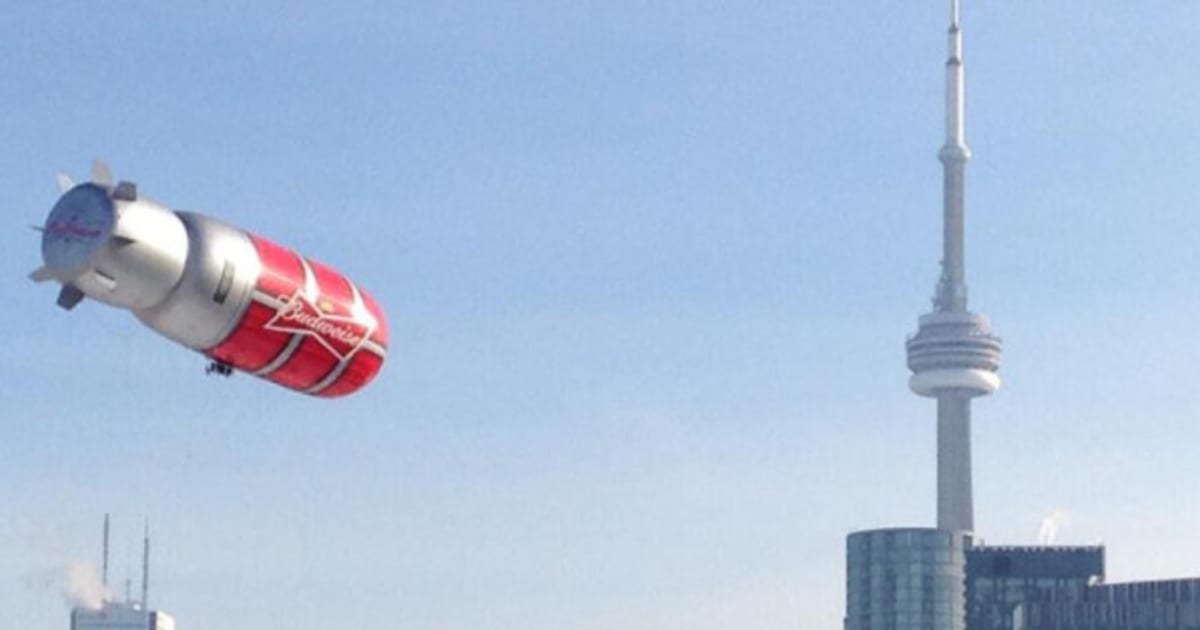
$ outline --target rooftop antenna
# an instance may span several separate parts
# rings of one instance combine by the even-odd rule
[[[108,585],[109,542],[110,528],[110,516],[107,512],[104,517],[103,531],[102,560],[102,584],[104,588],[104,598],[107,599]]]
[[[125,580],[125,604],[131,604],[131,580],[127,577]]]
[[[148,582],[150,545],[149,536],[148,517],[144,522],[144,530],[143,551],[142,572],[141,601],[143,609],[148,609]]]

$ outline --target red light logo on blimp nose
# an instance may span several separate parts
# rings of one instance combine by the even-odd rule
[[[54,221],[45,227],[44,231],[48,234],[62,238],[95,238],[101,235],[101,229],[88,226],[73,220],[68,221]]]
[[[277,310],[273,317],[264,325],[265,329],[289,333],[311,335],[337,358],[344,361],[360,349],[373,331],[373,326],[365,325],[352,316],[328,314],[303,295],[300,291],[296,291],[292,296],[280,298],[283,303]]]

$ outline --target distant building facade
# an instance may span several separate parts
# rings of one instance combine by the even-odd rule
[[[966,551],[971,545],[968,533],[926,528],[888,528],[851,533],[847,539],[846,630],[965,630],[964,598]]]
[[[1200,630],[1200,578],[1094,585],[1087,588],[1075,600],[1031,601],[1021,605],[1014,611],[1014,630]]]
[[[175,630],[174,618],[161,611],[143,609],[141,606],[128,603],[105,602],[102,608],[96,609],[77,607],[72,610],[70,630]]]
[[[1104,548],[1100,546],[976,546],[966,551],[966,610],[968,630],[1015,630],[1015,611],[1023,604],[1078,600],[1090,586],[1103,582],[1105,571]]]

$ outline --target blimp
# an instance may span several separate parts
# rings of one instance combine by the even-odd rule
[[[203,214],[176,210],[143,196],[132,181],[115,181],[104,162],[94,163],[90,182],[76,184],[66,175],[57,176],[61,194],[40,229],[43,264],[28,276],[34,281],[59,283],[58,306],[71,311],[85,298],[130,311],[140,322],[167,338],[202,354],[208,359],[207,373],[227,376],[241,371],[305,394],[329,399],[361,390],[377,376],[386,358],[389,328],[378,302],[365,290],[337,270],[258,235]]]

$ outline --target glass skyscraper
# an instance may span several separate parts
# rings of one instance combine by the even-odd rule
[[[977,546],[966,552],[966,609],[968,630],[1015,630],[1014,614],[1020,606],[1032,603],[1047,604],[1078,601],[1089,587],[1104,581],[1104,548],[1100,546]]]
[[[1033,601],[1021,605],[1014,612],[1014,630],[1200,630],[1200,578],[1107,584],[1088,587],[1073,600]]]
[[[964,596],[966,563],[965,554],[971,543],[968,533],[926,528],[888,528],[851,533],[847,539],[846,630],[965,630]]]

